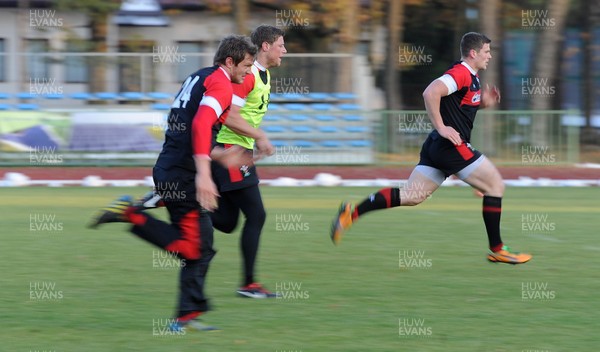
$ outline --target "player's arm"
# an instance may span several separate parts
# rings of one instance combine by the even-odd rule
[[[463,143],[459,133],[453,128],[444,124],[440,111],[440,106],[441,98],[452,93],[452,87],[449,87],[444,80],[449,78],[453,81],[452,77],[448,75],[444,75],[443,77],[432,81],[424,91],[423,96],[426,110],[429,118],[433,126],[441,136],[449,140],[456,145]],[[457,91],[455,87],[453,91]]]
[[[208,78],[205,82],[206,89],[192,122],[191,130],[192,148],[193,155],[196,168],[196,198],[202,207],[209,211],[216,209],[218,193],[215,185],[213,181],[210,165],[211,159],[210,155],[212,140],[212,126],[219,119],[226,118],[231,102],[232,91],[229,83],[221,82],[213,76]]]
[[[272,155],[274,152],[272,144],[263,130],[250,126],[246,120],[241,116],[240,111],[241,107],[238,105],[232,104],[229,114],[224,124],[233,131],[238,134],[255,139],[257,149],[262,153],[268,155]]]
[[[496,106],[499,102],[500,104],[501,97],[499,89],[495,86],[494,85],[491,89],[488,84],[486,87],[482,92],[480,108],[490,108]]]

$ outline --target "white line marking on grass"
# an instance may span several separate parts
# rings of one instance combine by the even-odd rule
[[[564,242],[561,240],[547,235],[541,234],[528,234],[527,236],[542,240],[553,242],[558,242],[556,243]]]
[[[600,247],[596,246],[582,246],[583,249],[598,251],[600,251]]]

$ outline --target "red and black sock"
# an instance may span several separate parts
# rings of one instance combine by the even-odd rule
[[[500,250],[503,245],[500,235],[500,223],[502,207],[501,208],[502,198],[500,197],[486,196],[483,197],[483,209],[482,213],[487,232],[489,243],[489,248],[495,252]]]
[[[371,211],[395,207],[400,206],[400,192],[399,188],[387,188],[379,190],[378,192],[372,194],[355,208],[352,218],[355,219],[364,214]]]
[[[202,312],[196,311],[183,311],[185,312],[180,311],[178,314],[177,321],[185,323],[196,318],[202,314]]]

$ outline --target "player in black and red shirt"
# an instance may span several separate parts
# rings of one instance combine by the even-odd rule
[[[488,236],[490,252],[487,257],[489,261],[513,264],[525,263],[531,259],[531,255],[512,251],[501,241],[500,228],[501,202],[504,190],[504,185],[501,175],[491,161],[470,145],[470,138],[476,113],[479,108],[495,106],[500,100],[500,93],[495,87],[482,90],[477,71],[486,69],[491,56],[490,47],[490,39],[479,33],[470,32],[463,36],[460,45],[462,60],[455,63],[439,78],[430,83],[423,94],[427,112],[434,128],[422,146],[419,163],[415,168],[403,188],[385,188],[373,194],[356,206],[343,202],[332,224],[331,237],[335,244],[339,243],[344,232],[361,216],[370,211],[401,206],[411,206],[418,205],[430,196],[443,182],[447,177],[454,175],[483,193],[483,217]]]
[[[213,232],[211,220],[206,211],[215,210],[218,194],[211,175],[211,155],[217,155],[220,161],[229,166],[249,163],[242,150],[211,154],[212,125],[227,120],[233,93],[231,82],[241,83],[252,67],[256,48],[246,36],[228,36],[221,41],[214,58],[214,66],[201,69],[193,73],[185,80],[172,105],[168,118],[163,147],[153,170],[155,189],[162,199],[169,212],[171,223],[160,221],[142,211],[143,205],[134,203],[130,196],[121,197],[99,213],[89,226],[94,228],[101,224],[111,222],[128,222],[134,224],[130,232],[182,259],[179,286],[179,301],[174,324],[170,327],[178,332],[186,326],[198,329],[210,329],[201,324],[197,317],[208,310],[208,301],[203,291],[205,277],[211,260],[215,254],[212,246]],[[238,122],[241,130],[254,130],[241,117]]]

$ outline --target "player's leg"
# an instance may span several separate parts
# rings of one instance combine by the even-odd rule
[[[266,214],[258,185],[255,185],[230,192],[230,195],[235,201],[240,208],[245,217],[244,225],[242,231],[240,239],[240,244],[243,260],[243,269],[244,281],[242,287],[236,292],[244,297],[255,298],[273,298],[277,295],[271,292],[255,281],[255,267],[256,259],[259,247],[260,237],[266,218]]]
[[[331,237],[334,243],[339,243],[344,232],[348,230],[355,221],[360,217],[367,213],[372,211],[402,206],[411,206],[418,205],[429,197],[441,184],[445,178],[443,172],[432,167],[423,165],[417,165],[402,188],[384,188],[372,194],[356,205],[348,203],[343,203],[332,225]]]
[[[191,259],[182,258],[180,275],[178,305],[176,315],[176,325],[172,327],[177,330],[185,326],[186,327],[201,330],[214,330],[214,327],[204,325],[199,321],[198,317],[209,310],[208,300],[204,292],[205,281],[210,262],[216,253],[213,247],[213,230],[210,218],[206,212],[200,211],[196,204],[196,209],[189,210],[200,215],[193,220],[188,220],[191,218],[184,216],[179,218],[181,222],[177,224],[180,228],[191,227],[195,229],[195,233],[198,239],[196,245],[199,251],[199,257]],[[181,209],[169,209],[174,213],[174,217],[179,217],[176,213],[182,210]]]
[[[489,247],[492,253],[487,258],[492,261],[503,262],[514,264],[525,263],[531,259],[531,254],[511,253],[503,244],[500,233],[500,224],[502,208],[502,199],[505,187],[500,173],[490,160],[482,154],[478,159],[457,173],[458,177],[476,189],[483,193],[482,214],[488,237]]]
[[[240,211],[240,209],[233,198],[233,191],[229,191],[225,192],[221,192],[220,196],[218,199],[218,208],[209,214],[214,228],[225,233],[231,233],[237,227]]]
[[[136,235],[160,248],[165,249],[172,243],[180,238],[181,234],[176,227],[157,219],[142,211],[143,207],[134,204],[133,199],[129,196],[123,196],[114,201],[108,206],[100,210],[89,225],[92,228],[96,228],[102,224],[116,222],[130,223],[134,225],[131,230]]]

